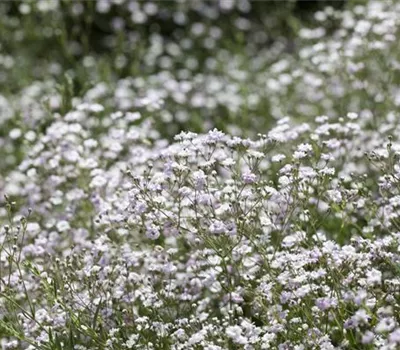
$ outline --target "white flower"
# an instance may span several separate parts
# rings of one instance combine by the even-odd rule
[[[209,227],[210,232],[213,234],[221,234],[226,232],[227,230],[226,226],[225,225],[222,221],[216,220],[214,220]]]
[[[70,162],[74,163],[78,162],[81,158],[78,152],[74,150],[67,150],[63,155],[64,159],[65,159]]]
[[[371,318],[369,314],[367,313],[365,309],[359,309],[361,310],[357,310],[355,314],[352,318],[358,323],[356,324],[368,324]]]
[[[380,284],[382,281],[382,272],[374,268],[370,269],[372,270],[367,271],[366,275],[367,277],[367,283],[370,285]]]
[[[383,333],[392,331],[395,328],[396,324],[395,320],[391,317],[387,317],[389,318],[385,318],[381,319],[375,328],[375,331],[379,333]]]
[[[366,331],[363,335],[361,341],[362,344],[368,344],[372,343],[373,339],[374,341],[375,335],[374,333],[370,331]]]
[[[20,138],[22,134],[21,130],[17,128],[13,128],[15,129],[12,129],[9,133],[10,138],[14,140]]]
[[[224,133],[216,129],[209,131],[206,138],[206,143],[209,144],[214,144],[218,142],[220,142],[224,139],[225,135]]]
[[[351,120],[354,120],[358,118],[358,114],[357,113],[353,113],[351,112],[347,114],[347,118]]]
[[[302,159],[307,157],[307,153],[302,151],[295,151],[293,155],[293,158],[296,159]]]
[[[253,174],[255,173],[248,172],[242,175],[242,180],[245,181],[243,182],[247,184],[251,184],[255,182],[256,182],[257,178],[257,175]]]
[[[247,344],[248,341],[247,338],[242,335],[242,330],[240,326],[228,326],[226,330],[226,334],[234,343],[243,345]]]
[[[340,147],[341,143],[340,141],[335,138],[331,139],[330,139],[326,141],[324,141],[324,143],[329,149],[333,149],[334,150]]]
[[[139,337],[139,335],[137,334],[132,334],[132,336],[131,334],[125,344],[128,349],[132,349],[136,343]]]
[[[298,145],[297,149],[299,152],[303,152],[307,153],[312,151],[312,146],[309,144],[303,143],[299,145]]]
[[[327,193],[330,199],[335,203],[341,203],[343,199],[340,191],[336,189],[332,190],[328,190]]]
[[[271,158],[272,162],[280,162],[287,157],[283,154],[278,154],[276,155],[275,155]]]
[[[204,340],[205,337],[207,332],[204,329],[192,335],[189,339],[188,343],[191,345],[197,344]]]
[[[146,237],[152,240],[155,240],[159,238],[160,234],[160,230],[156,225],[149,223],[147,223],[146,226]]]
[[[284,188],[290,184],[291,182],[288,176],[281,176],[278,181],[281,187]]]
[[[330,176],[335,174],[335,169],[330,167],[325,167],[327,168],[320,169],[319,172],[320,174],[325,175],[330,175]]]
[[[396,328],[389,336],[389,339],[390,343],[395,344],[400,344],[400,328]]]
[[[247,154],[251,157],[253,157],[259,159],[263,158],[265,155],[261,152],[259,152],[251,149],[247,151]]]
[[[64,221],[59,221],[56,225],[58,231],[60,232],[64,232],[70,229],[71,228],[70,225],[67,221],[63,220]]]
[[[101,175],[96,175],[92,180],[90,184],[90,187],[95,187],[97,188],[102,187],[107,183],[107,179],[103,176]]]
[[[198,191],[199,190],[203,189],[207,179],[207,177],[204,172],[205,171],[199,170],[193,173],[193,177],[195,182],[195,187]]]

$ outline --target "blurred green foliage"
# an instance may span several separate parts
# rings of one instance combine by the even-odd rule
[[[235,30],[234,22],[239,16],[238,11],[232,11],[220,18],[206,18],[192,8],[194,1],[169,1],[155,2],[162,10],[143,24],[132,23],[124,6],[112,6],[107,13],[96,12],[96,1],[66,0],[59,0],[57,9],[42,11],[35,8],[39,1],[17,1],[4,1],[0,3],[0,54],[13,58],[15,62],[12,67],[6,66],[5,73],[0,64],[0,89],[13,93],[35,80],[52,76],[59,82],[63,80],[61,71],[71,70],[77,85],[77,94],[88,85],[88,80],[103,78],[118,79],[135,74],[152,74],[160,69],[156,66],[150,66],[143,61],[144,54],[149,49],[151,34],[158,34],[167,40],[177,42],[187,36],[191,23],[201,22],[207,26],[218,25],[222,30],[222,38],[219,42],[219,48],[225,48],[236,53],[241,52],[246,55],[246,46],[255,44],[247,38],[251,34]],[[320,0],[313,1],[273,0],[252,2],[250,11],[243,16],[252,23],[252,28],[258,28],[265,33],[265,37],[254,50],[265,48],[277,40],[287,40],[289,51],[300,27],[312,23],[313,13],[329,5],[339,9],[347,5],[345,0],[336,1]],[[198,70],[203,72],[205,59],[212,54],[212,50],[207,50],[198,42],[193,48],[196,57],[199,61]],[[175,22],[173,16],[177,11],[188,15],[187,23],[180,25]],[[83,59],[88,56],[95,57],[96,65],[90,69],[83,67]],[[115,68],[115,61],[122,57],[129,63],[122,68]],[[118,29],[112,24],[122,20],[124,28]],[[216,1],[206,1],[210,6],[215,5]],[[174,62],[179,68],[179,58]]]

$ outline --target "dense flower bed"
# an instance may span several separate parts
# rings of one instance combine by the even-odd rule
[[[81,56],[85,71],[69,71],[62,83],[46,75],[16,91],[0,96],[1,143],[3,158],[0,192],[5,201],[0,209],[0,345],[5,349],[247,349],[400,349],[400,136],[397,33],[400,19],[397,2],[371,2],[339,11],[329,7],[315,14],[315,29],[302,28],[295,39],[296,52],[288,52],[288,43],[281,39],[262,49],[250,31],[263,28],[246,20],[248,1],[219,1],[208,6],[206,2],[160,4],[131,1],[96,1],[94,11],[102,13],[129,9],[130,22],[145,24],[149,16],[173,18],[176,26],[189,23],[178,44],[159,33],[146,33],[148,26],[130,28],[131,37],[145,35],[143,73],[105,76],[94,52]],[[86,15],[86,6],[54,1],[22,2],[17,9],[26,16],[51,12],[63,18],[62,4],[79,17]],[[246,32],[247,44],[231,49],[224,38],[233,21],[238,34]],[[109,35],[113,43],[126,20],[126,12],[112,22],[116,32]],[[64,69],[53,62],[40,62],[51,72]],[[86,87],[80,87],[79,74],[92,78]],[[121,69],[130,61],[122,52],[118,63]],[[220,17],[228,16],[230,21],[217,25]],[[207,58],[202,57],[203,45],[209,50]],[[192,56],[183,54],[195,46]]]

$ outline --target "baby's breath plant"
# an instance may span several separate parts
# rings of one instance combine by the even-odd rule
[[[3,322],[5,333],[23,347],[50,349],[82,346],[88,348],[214,348],[323,348],[396,347],[398,264],[396,224],[395,205],[396,191],[386,192],[383,187],[395,186],[397,140],[380,134],[381,145],[364,142],[370,132],[362,117],[351,113],[337,121],[329,122],[329,118],[317,117],[315,124],[294,125],[287,117],[268,133],[253,140],[230,136],[217,130],[201,135],[183,132],[175,136],[175,142],[167,147],[141,146],[139,127],[133,126],[139,137],[125,142],[130,151],[121,153],[117,160],[107,164],[107,149],[83,133],[76,146],[77,159],[71,159],[74,149],[70,143],[68,156],[55,168],[31,160],[20,170],[24,185],[30,192],[13,194],[33,199],[33,189],[42,186],[41,176],[59,178],[54,189],[46,194],[48,185],[37,193],[32,214],[18,226],[12,216],[12,206],[7,198],[10,225],[3,229],[7,238],[15,231],[15,245],[8,238],[4,244],[6,279],[3,306],[10,318]],[[73,190],[67,188],[59,176],[49,174],[60,171],[70,163],[85,164],[85,152],[78,153],[81,144],[91,147],[91,156],[99,157],[88,174],[85,167],[75,167]],[[51,145],[55,150],[79,131],[73,119],[65,128],[64,138],[54,138]],[[89,204],[84,207],[78,204],[82,199]],[[394,185],[381,184],[384,178]],[[381,167],[376,171],[376,158]],[[80,181],[80,172],[87,181]],[[58,121],[56,130],[62,130]]]
[[[296,1],[261,3],[242,0],[206,2],[80,1],[23,1],[0,4],[0,33],[13,33],[0,42],[0,125],[0,170],[0,294],[0,345],[2,349],[79,350],[171,349],[175,350],[350,349],[398,349],[400,345],[400,215],[400,132],[397,79],[398,61],[397,37],[400,20],[395,1],[328,6],[303,17]]]

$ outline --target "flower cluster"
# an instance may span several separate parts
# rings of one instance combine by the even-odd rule
[[[21,43],[36,35],[56,36],[65,46],[64,59],[83,63],[66,72],[62,83],[55,77],[65,70],[63,64],[39,60],[32,80],[19,90],[15,84],[0,99],[0,151],[5,161],[1,163],[0,194],[3,199],[0,210],[0,344],[3,349],[83,350],[162,349],[253,350],[270,349],[377,349],[392,350],[400,348],[400,128],[396,76],[399,65],[396,39],[400,18],[396,2],[370,2],[339,11],[330,7],[315,13],[314,29],[302,28],[292,42],[277,39],[267,47],[268,35],[262,35],[264,11],[254,23],[247,18],[259,5],[245,1],[155,2],[104,0],[88,3],[39,0],[0,5],[0,13],[11,14],[4,22],[4,28],[26,25],[36,15],[49,25],[31,32],[25,28],[12,34]],[[103,29],[111,34],[100,43],[118,55],[111,54],[109,67],[88,46],[89,37],[76,38],[82,26],[99,25],[110,16]],[[15,69],[13,59],[1,53],[8,44],[0,45],[0,85]],[[235,27],[240,50],[226,36]],[[72,28],[62,31],[56,21],[62,19]],[[140,59],[130,60],[132,47]]]
[[[385,134],[398,129],[394,121],[380,132],[371,131],[362,116],[348,115],[338,121],[319,116],[314,123],[295,125],[287,117],[268,133],[253,140],[230,136],[217,130],[204,134],[181,132],[169,146],[155,134],[148,140],[149,119],[141,123],[138,115],[115,113],[112,117],[121,127],[106,128],[104,134],[92,121],[93,106],[82,105],[61,119],[55,120],[14,173],[5,188],[10,195],[24,198],[34,211],[21,207],[20,212],[28,211],[30,218],[16,216],[4,230],[2,271],[10,271],[4,279],[5,291],[2,295],[6,313],[14,313],[19,326],[8,331],[28,347],[80,344],[86,348],[142,348],[151,340],[152,347],[224,349],[231,346],[247,348],[324,348],[368,346],[394,348],[398,345],[397,293],[400,281],[397,269],[399,238],[397,231],[398,141]],[[17,210],[9,198],[7,213]],[[11,297],[17,300],[17,308],[8,302]],[[91,137],[94,131],[99,135],[97,141]]]

